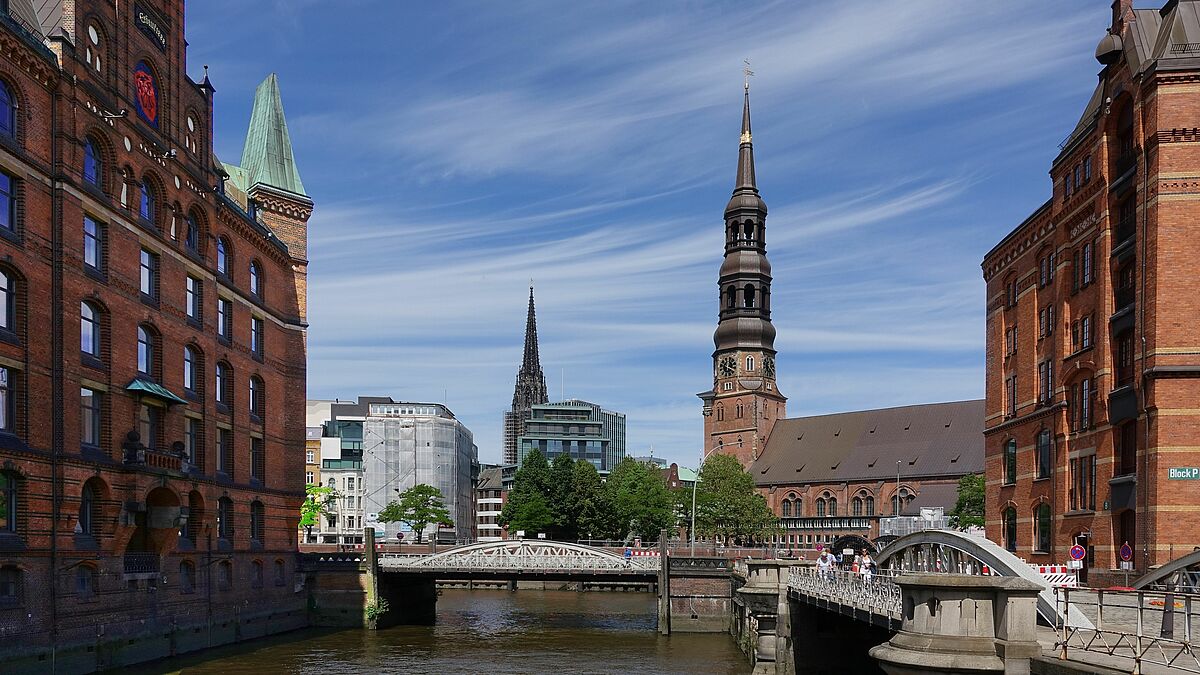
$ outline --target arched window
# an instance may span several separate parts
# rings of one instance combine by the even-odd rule
[[[875,516],[875,505],[873,496],[868,496],[865,501],[866,503],[866,516]]]
[[[0,134],[13,138],[16,136],[17,104],[17,100],[11,91],[9,85],[0,79]]]
[[[903,507],[913,499],[912,493],[906,488],[901,488],[892,498],[892,503],[893,515],[900,515],[903,509]]]
[[[156,204],[156,198],[152,185],[145,179],[138,183],[139,193],[139,215],[141,219],[153,223],[155,218]]]
[[[96,587],[97,575],[95,567],[89,564],[81,564],[76,568],[75,577],[77,597],[81,599],[88,599],[94,597],[97,591]]]
[[[189,560],[180,561],[179,570],[179,584],[181,593],[190,593],[194,592],[195,584],[195,565]]]
[[[254,501],[251,505],[250,513],[251,525],[251,537],[253,541],[261,545],[265,539],[265,508],[262,502],[258,501]]]
[[[221,497],[218,501],[217,516],[217,525],[218,537],[224,539],[230,539],[233,535],[232,516],[233,518],[233,504],[231,499],[227,497]]]
[[[753,241],[755,237],[754,238],[754,233],[755,229],[752,221],[748,220],[744,222],[744,238],[748,241]]]
[[[185,244],[188,250],[194,252],[198,251],[199,245],[199,226],[193,214],[189,213],[186,218],[186,223]]]
[[[746,371],[755,371],[755,360],[753,356],[746,356]]]
[[[263,584],[263,563],[259,560],[254,560],[252,563],[252,573],[251,584],[252,588],[262,588]]]
[[[1017,550],[1017,516],[1016,509],[1010,506],[1003,511],[1003,519],[1004,545],[1007,550],[1015,553]]]
[[[274,564],[274,582],[276,586],[283,586],[286,582],[285,578],[286,572],[284,560],[277,559]]]
[[[15,316],[16,312],[15,301],[16,292],[15,281],[12,275],[6,271],[0,269],[0,329],[11,331],[16,331]]]
[[[221,561],[218,565],[218,586],[220,590],[228,590],[232,589],[233,583],[233,570],[231,561]]]
[[[229,404],[230,395],[229,388],[231,385],[231,368],[224,362],[217,362],[215,373],[216,381],[216,389],[215,394],[217,403]]]
[[[190,345],[184,347],[184,365],[183,380],[185,389],[194,393],[199,391],[199,356],[196,349]]]
[[[784,499],[781,505],[781,517],[791,517],[792,503],[790,499]]]
[[[852,516],[863,516],[863,511],[864,503],[861,497],[856,496],[852,501]]]
[[[736,405],[735,412],[736,410],[736,418],[741,419],[744,415],[744,408],[743,404],[739,401]]]
[[[831,496],[828,500],[828,508],[827,506],[829,516],[837,516],[837,499]]]
[[[228,243],[224,237],[218,237],[216,245],[217,265],[217,272],[221,274],[228,274],[228,257],[230,253],[228,249]]]
[[[86,182],[98,187],[102,185],[103,175],[103,161],[98,147],[93,139],[89,138],[85,140],[84,153],[83,177]]]
[[[84,60],[95,72],[103,74],[103,67],[102,63],[103,59],[104,44],[102,38],[102,34],[95,24],[89,24],[86,31],[87,35],[87,43],[85,43]]]
[[[78,518],[78,533],[83,534],[90,535],[94,534],[96,510],[96,495],[95,490],[90,482],[84,484],[81,491],[81,497]]]
[[[137,365],[139,373],[148,376],[152,376],[155,363],[155,350],[154,337],[150,330],[145,326],[138,326],[137,333],[138,344]]]
[[[99,359],[101,355],[101,331],[100,312],[90,303],[85,301],[80,304],[81,322],[81,353]]]
[[[816,502],[816,513],[817,517],[824,517],[826,514],[826,500],[823,498],[818,498]]]
[[[1004,453],[1003,457],[1004,465],[1004,484],[1009,485],[1015,484],[1017,477],[1017,443],[1015,439],[1009,439],[1004,446]]]
[[[11,472],[0,472],[0,503],[4,508],[0,516],[0,532],[16,533],[18,520],[20,513],[18,509],[18,479],[16,474]]]
[[[729,286],[726,291],[726,303],[728,308],[734,308],[736,303],[736,290],[734,286]]]
[[[263,381],[256,375],[249,377],[249,406],[251,415],[261,418],[263,413],[264,393],[264,388]]]
[[[746,284],[743,289],[744,297],[744,308],[755,308],[755,288],[753,284]]]
[[[1037,531],[1036,540],[1038,552],[1050,553],[1052,544],[1052,521],[1051,508],[1048,503],[1044,502],[1038,505],[1035,514],[1035,527]]]
[[[249,266],[250,284],[250,291],[253,295],[261,297],[262,293],[262,278],[260,266],[257,261],[251,261]]]
[[[716,408],[716,417],[717,421],[724,421],[724,410],[723,405],[718,405]]]

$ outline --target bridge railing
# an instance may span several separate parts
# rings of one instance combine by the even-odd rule
[[[536,553],[528,554],[518,553],[506,555],[471,554],[442,559],[436,559],[430,556],[414,557],[389,556],[381,560],[381,565],[391,569],[434,569],[527,571],[531,572],[546,571],[616,571],[627,570],[654,571],[662,567],[658,557],[633,557],[628,560],[615,559],[607,560],[585,555],[540,554]]]
[[[1143,665],[1167,666],[1178,672],[1200,673],[1200,658],[1197,654],[1195,640],[1200,628],[1200,594],[1139,590],[1112,590],[1060,587],[1054,589],[1060,617],[1078,616],[1080,612],[1094,625],[1086,626],[1070,619],[1059,620],[1057,646],[1063,659],[1067,659],[1072,651],[1094,652],[1133,660],[1133,673],[1143,672]]]
[[[899,618],[902,604],[900,587],[894,582],[894,574],[886,571],[866,577],[858,573],[839,570],[821,570],[805,566],[793,566],[789,568],[788,581],[789,589],[801,594],[849,607],[866,610],[876,614]]]

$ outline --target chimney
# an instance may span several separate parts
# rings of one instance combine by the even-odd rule
[[[1120,37],[1124,29],[1126,24],[1133,19],[1133,13],[1132,0],[1114,0],[1112,4],[1112,24],[1109,32]]]

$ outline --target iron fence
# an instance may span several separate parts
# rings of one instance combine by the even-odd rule
[[[1162,591],[1083,589],[1063,587],[1054,589],[1059,617],[1069,617],[1058,621],[1056,646],[1062,659],[1067,659],[1072,651],[1084,651],[1127,659],[1133,662],[1132,673],[1141,673],[1145,665],[1165,666],[1181,672],[1200,673],[1200,658],[1195,651],[1194,636],[1199,624],[1200,594]],[[1077,610],[1091,622],[1092,626],[1077,625],[1069,618],[1071,609]]]
[[[900,619],[902,603],[901,588],[894,582],[895,574],[885,570],[869,576],[841,570],[822,570],[807,566],[791,566],[788,575],[788,587],[799,594],[849,607],[865,610],[896,619]]]

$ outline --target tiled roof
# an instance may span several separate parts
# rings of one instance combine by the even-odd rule
[[[949,477],[982,472],[984,453],[984,400],[971,400],[851,412],[780,420],[776,423],[764,452],[749,468],[758,485],[765,486],[821,482],[841,482],[871,480],[895,480],[898,460],[902,477]]]

